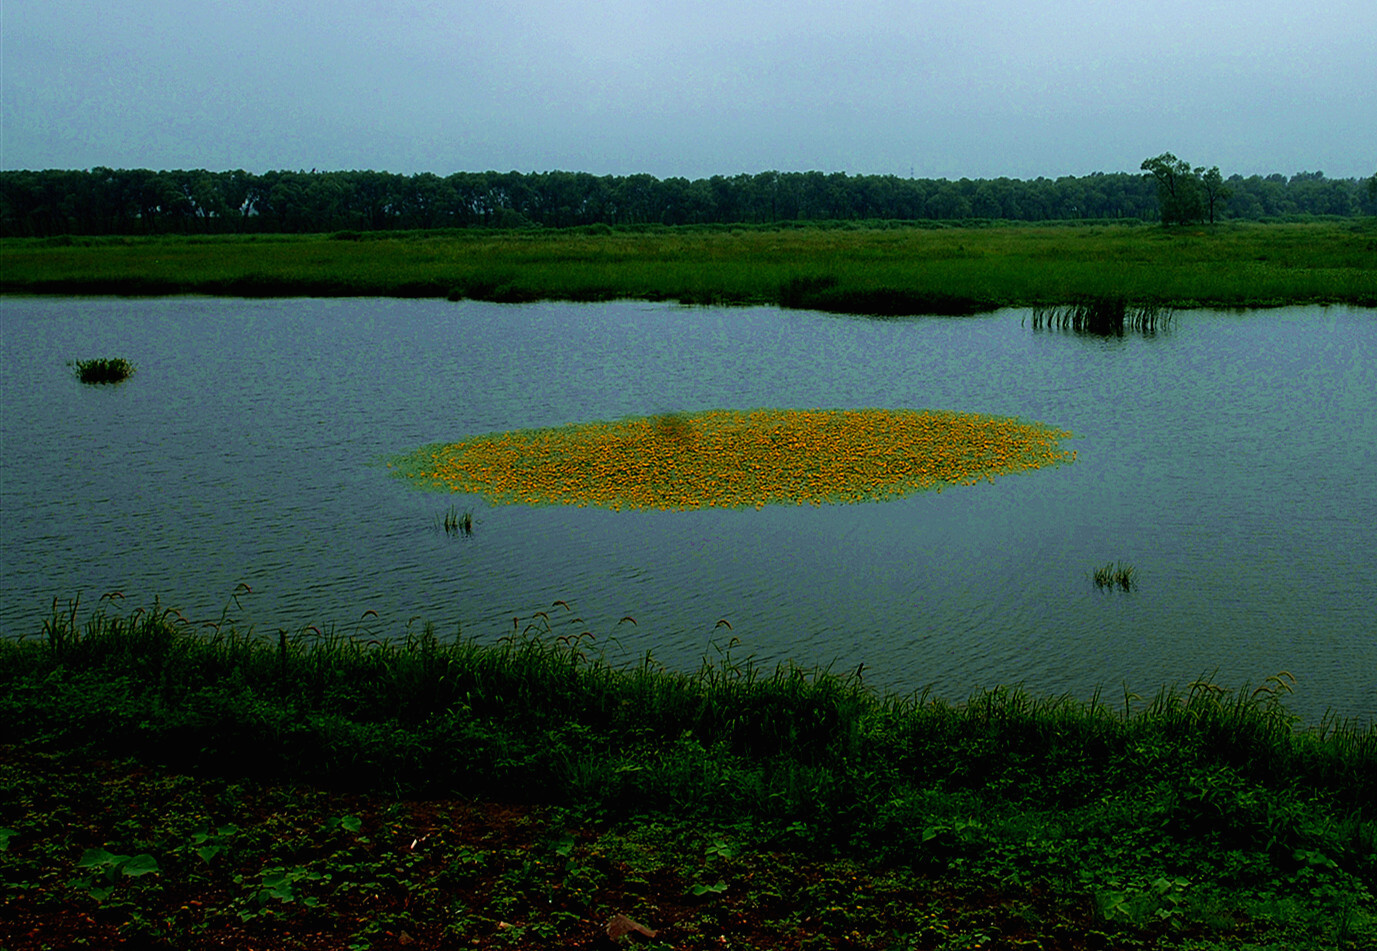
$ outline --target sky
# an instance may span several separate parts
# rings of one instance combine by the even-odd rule
[[[695,178],[775,170],[951,178],[1022,178],[1130,171],[1163,151],[1230,176],[1321,171],[1333,178],[1368,177],[1377,169],[1377,3],[1367,0],[755,0],[0,0],[0,168],[302,169],[425,172],[556,170]]]

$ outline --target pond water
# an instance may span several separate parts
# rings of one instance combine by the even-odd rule
[[[1106,339],[1031,330],[1018,310],[971,318],[862,319],[763,308],[709,309],[636,302],[510,305],[391,300],[80,299],[0,298],[0,350],[4,356],[0,631],[36,633],[54,598],[93,608],[103,592],[122,591],[125,611],[161,600],[197,621],[228,615],[265,633],[315,626],[387,638],[431,620],[440,632],[496,638],[544,610],[561,633],[589,629],[615,660],[652,655],[673,668],[690,669],[736,636],[735,655],[856,669],[874,686],[962,699],[974,688],[1019,683],[1039,694],[1143,693],[1209,676],[1229,687],[1287,670],[1298,679],[1291,707],[1304,717],[1377,718],[1377,311],[1336,307],[1179,314],[1169,333]],[[876,504],[671,512],[506,506],[420,492],[391,476],[383,460],[418,446],[480,433],[675,411],[753,407],[923,408],[1018,416],[1073,431],[1076,463]],[[126,384],[93,388],[76,382],[67,360],[125,356],[139,368]],[[1089,572],[1111,560],[1136,566],[1138,590],[1097,591]],[[473,535],[446,534],[437,523],[452,506],[473,511]]]

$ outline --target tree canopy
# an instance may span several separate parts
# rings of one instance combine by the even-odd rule
[[[1334,215],[1377,214],[1377,194],[1358,180],[1326,179],[1321,172],[1223,179],[1217,167],[1206,172],[1166,153],[1143,163],[1144,174],[1110,173],[1031,179],[927,179],[838,173],[773,171],[692,180],[645,175],[603,176],[577,172],[471,172],[405,175],[374,171],[154,171],[145,169],[13,170],[0,172],[0,236],[336,232],[491,227],[730,225],[863,220],[926,221],[1161,220],[1173,222],[1315,214]]]
[[[1212,225],[1233,193],[1233,188],[1226,184],[1218,167],[1194,167],[1169,152],[1143,161],[1141,169],[1150,173],[1156,181],[1161,220],[1165,224],[1184,224],[1207,221]]]

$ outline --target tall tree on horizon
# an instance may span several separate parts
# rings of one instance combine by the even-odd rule
[[[1192,223],[1203,220],[1205,212],[1204,189],[1199,174],[1201,170],[1193,169],[1190,164],[1168,152],[1145,160],[1139,168],[1152,174],[1156,180],[1163,225]]]
[[[1209,223],[1215,224],[1216,208],[1228,200],[1232,195],[1232,189],[1225,185],[1218,166],[1214,166],[1207,170],[1203,166],[1195,169],[1195,174],[1199,177]]]

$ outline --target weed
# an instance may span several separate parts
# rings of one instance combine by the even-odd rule
[[[460,513],[455,506],[451,506],[447,512],[437,521],[446,534],[459,534],[467,536],[473,535],[473,519],[472,510],[467,509]]]
[[[210,864],[214,858],[226,850],[240,830],[238,826],[230,824],[217,828],[202,826],[191,834],[190,841],[195,848],[195,853],[205,864]]]
[[[1087,297],[1071,304],[1059,306],[1036,306],[1030,311],[1031,325],[1034,330],[1048,329],[1099,336],[1123,336],[1127,331],[1149,336],[1170,330],[1174,315],[1173,309],[1151,301],[1134,304],[1121,295]]]
[[[136,878],[159,872],[159,865],[153,856],[145,853],[134,856],[113,854],[102,849],[87,849],[75,867],[86,872],[71,882],[72,887],[82,890],[98,901],[103,901],[112,895],[122,878]]]
[[[1117,587],[1124,591],[1130,591],[1137,587],[1137,572],[1135,567],[1121,562],[1112,562],[1093,570],[1091,577],[1096,587],[1102,590]]]
[[[126,379],[134,373],[135,367],[126,358],[97,358],[86,360],[78,360],[67,363],[74,368],[79,381],[88,384],[104,384],[117,383]]]

